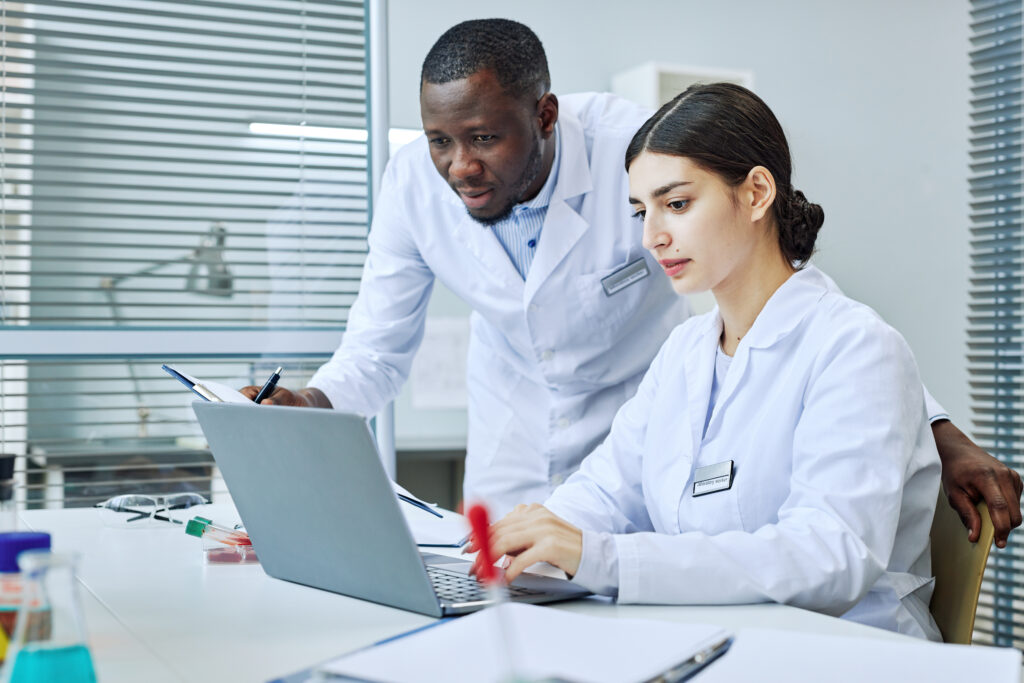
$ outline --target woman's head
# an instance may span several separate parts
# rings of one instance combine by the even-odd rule
[[[791,183],[792,165],[788,145],[780,124],[766,104],[748,89],[732,84],[693,85],[665,105],[637,131],[626,152],[626,168],[630,173],[631,199],[644,199],[634,194],[634,180],[643,180],[651,191],[649,200],[655,199],[653,191],[665,188],[657,179],[662,175],[665,183],[679,183],[672,192],[657,194],[657,200],[666,200],[674,193],[679,195],[674,205],[664,207],[667,224],[682,223],[682,215],[712,201],[698,196],[686,197],[687,190],[711,193],[720,205],[722,190],[727,193],[739,220],[748,219],[771,231],[783,260],[797,268],[810,258],[824,215],[820,206],[810,203]],[[708,234],[698,235],[694,239],[725,241],[715,247],[721,250],[736,246],[741,235],[715,232],[716,226],[702,222]],[[704,217],[715,222],[722,220],[723,206],[718,206]],[[650,214],[650,209],[643,201],[633,201],[640,213]],[[649,241],[645,225],[645,240],[654,252],[657,240]],[[681,259],[694,259],[690,254],[679,253]],[[691,245],[683,244],[678,246],[684,253]]]

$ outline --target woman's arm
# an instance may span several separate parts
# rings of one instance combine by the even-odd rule
[[[920,393],[906,388],[920,386],[913,360],[901,337],[881,324],[848,326],[822,355],[805,399],[805,408],[794,430],[790,492],[779,511],[778,521],[751,532],[737,530],[711,535],[696,531],[673,536],[651,532],[614,535],[619,577],[619,602],[705,604],[774,601],[840,615],[860,600],[886,570],[893,555],[904,496],[913,496],[919,534],[897,551],[912,558],[924,550],[938,479],[938,465]],[[572,568],[571,535],[543,531],[560,527],[553,519],[531,530],[511,527],[495,540],[503,545],[496,550],[558,563],[568,571]]]

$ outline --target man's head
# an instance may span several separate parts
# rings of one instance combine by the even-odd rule
[[[537,36],[526,26],[510,20],[492,19],[462,22],[445,32],[430,50],[422,65],[420,98],[422,119],[434,166],[463,201],[472,217],[487,225],[505,218],[516,203],[533,197],[542,186],[550,170],[554,147],[550,143],[558,113],[557,99],[549,92],[550,82],[545,53]]]

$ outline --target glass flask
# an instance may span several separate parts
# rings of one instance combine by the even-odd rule
[[[32,549],[42,549],[49,550],[51,543],[50,534],[42,532],[26,532],[0,532],[0,664],[5,660],[8,641],[13,637],[16,620],[22,603],[24,581],[17,560],[19,554]]]
[[[75,574],[77,555],[33,550],[21,553],[18,558],[24,581],[23,597],[3,674],[4,683],[38,683],[53,681],[68,683],[96,683],[96,677],[86,638],[86,633]]]

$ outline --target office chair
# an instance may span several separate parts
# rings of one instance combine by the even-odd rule
[[[982,521],[981,534],[977,543],[970,543],[960,518],[950,505],[940,486],[935,514],[930,532],[932,571],[935,577],[935,584],[930,606],[930,610],[942,634],[944,641],[948,643],[971,644],[972,635],[982,578],[993,540],[994,530],[986,505],[982,502],[977,505]]]

